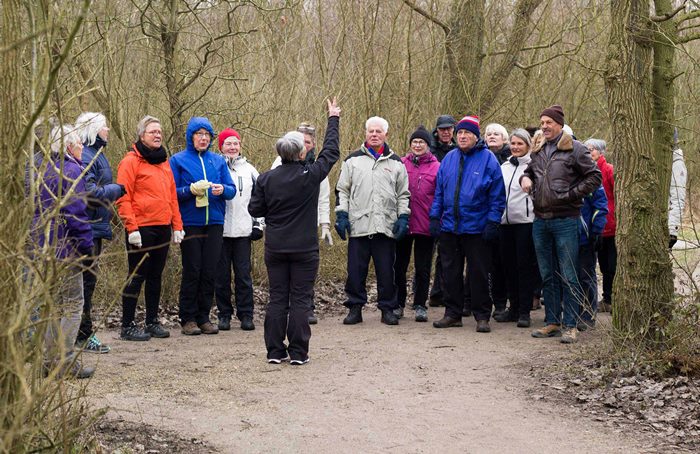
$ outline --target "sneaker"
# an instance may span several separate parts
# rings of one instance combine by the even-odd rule
[[[231,317],[229,316],[220,316],[217,325],[218,325],[218,329],[222,331],[229,331],[231,328]]]
[[[415,309],[415,321],[418,322],[427,322],[428,320],[428,316],[426,307],[422,306],[416,306]]]
[[[280,364],[283,362],[289,361],[290,358],[288,356],[284,358],[268,358],[267,361],[270,364]]]
[[[394,316],[395,314],[397,318],[400,319],[404,317],[404,307],[399,307],[393,310]]]
[[[170,336],[170,332],[163,327],[159,322],[148,324],[147,323],[145,331],[150,334],[154,338],[167,338]]]
[[[511,313],[510,310],[504,310],[506,311],[499,312],[492,317],[498,322],[514,322],[518,320],[518,315],[516,314]]]
[[[572,344],[577,342],[577,339],[578,331],[576,327],[570,327],[568,328],[564,328],[560,342],[566,344]]]
[[[95,334],[93,334],[83,343],[81,342],[79,346],[85,352],[101,354],[105,354],[110,352],[110,347],[104,344],[97,338]]]
[[[350,306],[348,315],[343,319],[343,324],[348,325],[352,325],[363,322],[362,315],[362,305],[353,305]]]
[[[318,321],[317,317],[313,311],[309,316],[308,318],[308,322],[310,325],[314,325],[318,323]]]
[[[476,332],[481,333],[487,333],[491,332],[491,329],[488,320],[477,320],[477,323]]]
[[[194,321],[187,321],[182,327],[182,331],[181,329],[182,334],[190,336],[193,335],[198,335],[203,334],[201,330]]]
[[[293,359],[290,361],[290,365],[297,366],[303,365],[308,363],[309,362],[309,358],[307,357],[306,359],[302,360],[297,359]]]
[[[146,341],[150,340],[151,336],[149,333],[145,332],[133,322],[129,326],[125,327],[122,327],[120,338],[127,341]]]
[[[442,319],[433,322],[433,327],[438,328],[461,327],[463,326],[461,319],[453,318],[445,315]]]
[[[530,317],[522,316],[518,319],[516,327],[521,328],[529,328],[531,325],[531,321]]]
[[[241,319],[240,326],[242,330],[249,331],[255,330],[255,327],[252,316],[243,316]]]
[[[213,335],[218,334],[219,331],[217,327],[210,322],[209,321],[202,324],[198,325],[198,327],[201,331],[202,334]]]
[[[399,319],[394,311],[395,310],[382,310],[381,323],[383,323],[387,325],[398,325],[399,323]]]
[[[538,338],[559,337],[562,333],[559,325],[554,324],[550,324],[535,330],[531,332],[532,337]]]

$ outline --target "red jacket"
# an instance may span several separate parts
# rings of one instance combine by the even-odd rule
[[[616,232],[615,202],[614,183],[614,166],[606,162],[605,157],[600,155],[597,164],[602,174],[602,182],[608,202],[608,211],[606,224],[602,234],[603,237],[608,237],[615,236]]]

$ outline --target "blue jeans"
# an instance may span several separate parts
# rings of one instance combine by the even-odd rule
[[[579,241],[578,218],[566,218],[544,219],[536,218],[533,224],[533,239],[543,285],[543,296],[545,300],[545,323],[550,324],[562,324],[567,328],[576,327],[579,313],[579,306],[582,296],[577,273],[578,263]],[[563,298],[559,298],[559,291],[556,278],[558,273],[562,278]],[[563,308],[563,321],[560,319]]]

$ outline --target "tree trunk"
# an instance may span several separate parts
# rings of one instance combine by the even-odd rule
[[[454,2],[451,12],[449,26],[450,30],[446,38],[446,49],[450,80],[448,94],[446,101],[446,111],[458,115],[475,114],[479,112],[480,103],[479,94],[479,83],[481,78],[483,54],[483,31],[485,0],[477,0],[469,1],[464,0]]]
[[[169,5],[169,11],[168,23],[161,23],[161,43],[163,51],[164,61],[164,71],[168,100],[170,109],[171,135],[168,141],[172,152],[184,148],[185,142],[186,124],[182,117],[183,113],[183,103],[181,97],[181,91],[179,85],[178,76],[177,51],[176,47],[179,34],[178,25],[177,0],[170,0]]]
[[[652,67],[652,43],[653,33],[649,26],[649,0],[611,0],[611,32],[608,50],[608,66],[605,76],[609,112],[612,124],[612,143],[616,158],[616,205],[618,224],[616,236],[618,248],[618,270],[614,284],[614,302],[613,325],[632,342],[656,349],[663,338],[667,320],[658,306],[669,304],[673,294],[673,282],[667,246],[666,211],[667,200],[662,200],[659,194],[668,194],[668,187],[663,188],[658,175],[659,171],[652,127],[651,73]]]

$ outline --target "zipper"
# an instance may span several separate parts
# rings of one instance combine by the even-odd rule
[[[530,196],[526,195],[526,217],[530,218],[529,217],[529,197]]]
[[[201,153],[197,152],[202,168],[203,172],[204,180],[208,181],[206,170],[203,158],[202,159]],[[205,225],[208,225],[209,217],[209,206],[208,204],[205,208]]]

